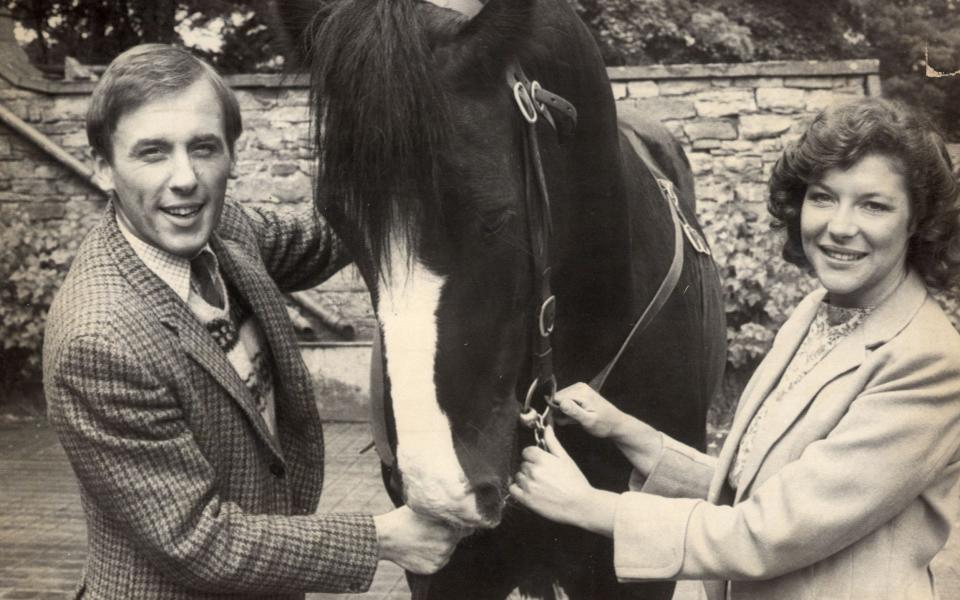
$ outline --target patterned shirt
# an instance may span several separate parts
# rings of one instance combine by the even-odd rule
[[[780,380],[773,392],[764,400],[741,439],[737,454],[728,479],[731,486],[736,489],[758,433],[768,412],[788,394],[800,380],[844,338],[857,328],[873,308],[846,308],[832,305],[824,300],[819,306],[813,321],[805,337],[782,375]]]
[[[207,255],[215,286],[224,303],[224,307],[216,307],[206,302],[191,281],[191,261],[167,252],[144,241],[131,232],[119,218],[119,211],[117,221],[122,234],[145,265],[170,287],[183,300],[225,353],[230,363],[250,392],[271,434],[276,435],[275,398],[270,362],[263,350],[268,347],[262,332],[253,316],[236,303],[232,303],[219,269],[218,259],[207,244],[199,252]]]

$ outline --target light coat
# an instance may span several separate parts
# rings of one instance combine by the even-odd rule
[[[300,356],[280,290],[303,289],[329,276],[348,261],[340,244],[311,208],[295,214],[243,209],[227,201],[211,243],[234,302],[245,303],[262,329],[272,362],[278,436],[272,437],[250,394],[219,346],[182,300],[139,259],[118,229],[113,206],[85,239],[49,314],[44,349],[44,379],[49,415],[79,481],[87,525],[88,555],[77,595],[85,598],[174,599],[217,597],[302,597],[302,591],[359,591],[368,588],[377,564],[376,532],[370,515],[315,515],[323,480],[323,444],[321,425],[310,378]]]
[[[806,333],[826,292],[820,289],[804,299],[778,333],[772,348],[745,388],[729,434],[718,458],[708,457],[665,436],[660,461],[644,483],[635,472],[630,491],[621,496],[614,522],[615,568],[620,579],[685,579],[730,580],[705,584],[709,597],[742,600],[909,599],[924,600],[937,597],[928,564],[945,544],[960,506],[960,336],[914,273],[848,337],[843,339],[765,416],[734,494],[727,481],[740,441],[759,406],[770,395]]]

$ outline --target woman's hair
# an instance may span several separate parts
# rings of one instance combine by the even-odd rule
[[[242,132],[242,121],[238,102],[233,92],[212,67],[183,48],[171,45],[150,43],[134,46],[116,57],[107,68],[92,94],[86,120],[88,141],[94,152],[112,163],[112,136],[121,117],[150,101],[181,92],[203,78],[210,82],[221,105],[224,122],[225,138],[232,156],[235,143]]]
[[[789,262],[805,268],[810,266],[802,247],[800,232],[801,208],[808,184],[818,182],[829,169],[847,170],[868,154],[880,154],[894,160],[901,168],[909,196],[912,234],[908,246],[907,261],[932,287],[943,288],[952,285],[960,270],[960,207],[958,203],[958,185],[944,141],[932,125],[899,103],[876,98],[866,98],[830,107],[816,116],[804,134],[787,148],[773,169],[769,184],[768,210],[774,218],[774,227],[785,229],[787,234],[782,256]]]

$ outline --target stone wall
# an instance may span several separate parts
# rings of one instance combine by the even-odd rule
[[[785,62],[732,65],[685,65],[613,68],[609,70],[616,102],[634,107],[660,120],[682,141],[694,170],[700,202],[739,202],[754,206],[762,215],[766,180],[785,143],[797,136],[816,112],[831,103],[853,96],[878,93],[877,61],[846,61],[842,62]],[[311,195],[311,170],[307,92],[300,78],[265,75],[240,75],[227,78],[238,94],[246,129],[237,146],[236,177],[229,182],[229,196],[253,204],[287,204],[307,201]],[[94,186],[6,126],[0,124],[0,203],[47,219],[78,218],[95,214],[104,200]],[[0,103],[80,161],[90,163],[83,121],[92,82],[59,83],[45,82],[45,89],[29,89],[0,77]],[[360,339],[368,339],[371,330],[370,309],[360,278],[349,269],[323,286],[322,303],[357,324]]]
[[[797,136],[818,109],[848,97],[880,94],[877,60],[833,62],[776,62],[729,65],[683,65],[609,68],[613,92],[619,105],[630,105],[661,121],[682,141],[693,168],[702,209],[713,203],[739,202],[762,217],[765,182],[785,143]],[[0,9],[0,210],[13,209],[50,221],[79,219],[86,227],[96,221],[106,199],[91,180],[90,157],[83,120],[94,82],[58,82],[45,79],[27,63],[15,41],[6,14]],[[283,205],[310,201],[311,191],[310,127],[305,83],[302,78],[267,75],[237,75],[226,78],[238,95],[246,130],[237,145],[236,176],[229,182],[228,196],[249,204]],[[305,345],[304,356],[314,375],[323,414],[330,419],[364,419],[363,402],[367,395],[369,343],[374,323],[367,293],[355,269],[348,268],[313,292],[314,298],[330,313],[353,324],[358,341],[348,342],[319,326],[319,343]]]

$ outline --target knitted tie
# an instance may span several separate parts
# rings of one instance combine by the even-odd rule
[[[216,281],[215,266],[213,262],[214,258],[210,252],[204,251],[191,260],[191,286],[201,297],[206,302],[212,306],[219,308],[223,308],[223,302]]]

